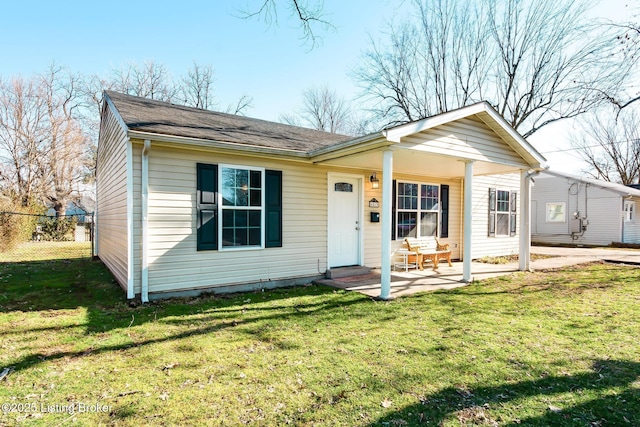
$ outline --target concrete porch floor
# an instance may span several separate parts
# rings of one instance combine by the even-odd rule
[[[462,262],[453,262],[453,267],[449,267],[446,262],[441,262],[437,271],[427,267],[422,271],[414,269],[407,272],[403,271],[392,271],[391,280],[391,297],[394,298],[419,292],[446,289],[451,289],[467,285],[462,280]],[[531,262],[531,268],[535,271],[558,268],[601,260],[640,265],[640,251],[617,249],[538,247],[532,247],[531,253],[549,255],[553,257],[535,260]],[[380,270],[372,270],[371,274],[334,279],[324,279],[314,282],[351,291],[355,291],[373,297],[378,297],[380,293]],[[511,274],[518,271],[518,263],[498,264],[492,264],[472,262],[472,281]]]

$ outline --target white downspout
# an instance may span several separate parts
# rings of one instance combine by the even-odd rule
[[[135,296],[134,285],[134,232],[133,209],[133,149],[131,140],[127,137],[126,146],[126,210],[127,232],[127,298],[132,300]]]
[[[141,264],[141,299],[143,303],[149,302],[148,277],[148,207],[149,185],[149,161],[148,157],[151,146],[151,140],[145,140],[142,152],[141,165],[141,198],[142,222],[141,226],[142,236],[141,247],[142,251]]]
[[[391,268],[391,238],[392,216],[392,191],[393,169],[393,153],[390,149],[383,152],[382,207],[381,211],[382,215],[381,222],[382,231],[381,240],[381,293],[379,299],[386,300],[390,299]]]

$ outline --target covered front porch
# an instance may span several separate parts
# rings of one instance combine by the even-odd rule
[[[454,286],[470,282],[487,268],[471,261],[479,253],[473,245],[497,248],[509,238],[518,240],[515,252],[520,253],[519,270],[528,270],[530,241],[529,225],[531,176],[544,168],[545,159],[488,104],[483,102],[357,139],[338,144],[313,153],[312,159],[315,164],[363,170],[365,175],[364,202],[370,201],[368,195],[379,195],[381,202],[378,207],[380,224],[363,224],[363,229],[376,239],[380,262],[372,267],[380,267],[379,286],[376,291],[381,299],[393,298],[392,283],[414,283],[406,286],[426,286],[432,275],[420,274],[415,280],[403,279],[397,273],[392,274],[392,254],[401,245],[404,231],[399,228],[398,181],[413,183],[418,192],[432,183],[441,190],[454,185],[459,189],[458,202],[444,211],[442,200],[433,211],[439,223],[431,232],[418,224],[422,212],[419,206],[405,218],[415,219],[414,229],[409,231],[413,237],[421,237],[422,232],[442,238],[442,220],[452,218],[457,230],[446,236],[462,261],[459,265],[459,272],[447,276],[436,275],[442,286]],[[514,215],[505,217],[511,234],[507,231],[505,240],[495,239],[487,244],[486,237],[496,233],[495,227],[499,209],[494,214],[493,225],[487,225],[487,218],[493,215],[485,209],[491,203],[496,204],[495,200],[490,201],[486,177],[508,175],[516,176],[517,189],[506,202]],[[422,201],[419,195],[413,195],[418,204]],[[376,187],[373,183],[380,177]]]
[[[422,292],[452,289],[466,285],[470,282],[464,280],[463,262],[453,262],[453,268],[443,264],[437,271],[427,267],[423,270],[413,269],[408,271],[398,270],[392,270],[390,276],[389,295],[390,299]],[[315,281],[315,283],[364,294],[377,299],[380,295],[382,288],[382,269],[374,269],[368,274],[332,279],[324,279]],[[517,262],[506,264],[491,264],[471,261],[474,281],[510,274],[520,270]]]

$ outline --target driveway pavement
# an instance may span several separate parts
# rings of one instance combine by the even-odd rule
[[[531,262],[531,268],[536,271],[558,268],[602,260],[611,262],[626,263],[640,266],[640,250],[592,248],[573,248],[533,246],[531,250],[532,254],[539,254],[552,255],[552,257],[540,259]],[[440,263],[439,269],[435,271],[429,268],[423,270],[393,271],[391,279],[391,297],[393,298],[424,291],[432,291],[442,289],[450,289],[467,285],[462,280],[462,262],[454,262],[452,267],[448,267],[446,263]],[[347,290],[359,292],[372,297],[378,297],[380,293],[380,271],[373,270],[371,274],[334,279],[324,279],[315,282]],[[519,270],[517,262],[505,264],[491,264],[472,262],[472,274],[473,280],[477,280],[510,274]]]
[[[532,246],[531,250],[532,254],[540,254],[551,255],[555,257],[560,257],[557,261],[563,265],[571,265],[570,262],[576,261],[587,262],[601,260],[612,262],[635,264],[640,264],[640,250],[634,249],[598,248],[576,248],[556,247]],[[549,268],[548,264],[553,264],[554,258],[548,258],[543,260],[539,260],[532,262],[532,268],[537,269],[537,265],[541,261],[542,268]]]

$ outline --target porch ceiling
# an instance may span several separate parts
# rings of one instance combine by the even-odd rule
[[[394,174],[401,174],[448,178],[464,177],[465,171],[465,160],[470,160],[456,157],[394,147],[393,152],[393,168]],[[383,151],[376,150],[362,153],[353,154],[334,159],[323,161],[322,164],[342,167],[346,167],[371,171],[382,171]],[[476,160],[474,164],[474,175],[484,175],[517,172],[521,170],[521,166],[502,164]]]

